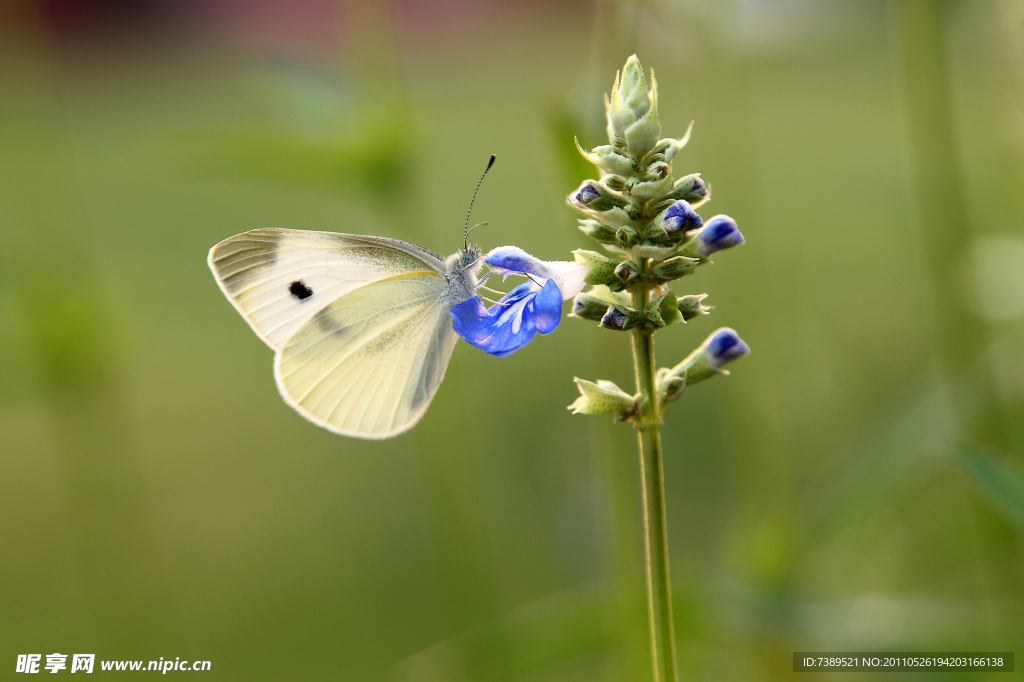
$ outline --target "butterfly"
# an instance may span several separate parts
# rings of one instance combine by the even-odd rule
[[[208,262],[220,288],[261,339],[275,350],[274,373],[278,389],[287,403],[312,422],[339,434],[370,439],[390,438],[409,429],[421,418],[439,387],[458,337],[452,326],[451,308],[476,296],[482,254],[479,246],[466,244],[448,259],[421,246],[391,238],[269,228],[248,231],[221,241],[210,250]]]

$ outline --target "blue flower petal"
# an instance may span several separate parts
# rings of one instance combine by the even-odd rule
[[[667,209],[661,216],[661,224],[669,235],[674,235],[686,232],[693,229],[702,227],[703,223],[701,217],[692,209],[690,204],[684,200],[680,200]]]
[[[494,356],[503,357],[525,346],[537,332],[547,334],[554,330],[560,321],[562,301],[561,293],[551,279],[539,290],[530,281],[516,287],[488,310],[476,296],[452,307],[451,312],[454,330],[470,344]]]
[[[534,303],[534,323],[538,331],[542,334],[547,334],[555,330],[560,321],[562,306],[562,294],[552,280],[548,280],[537,294]]]
[[[541,260],[529,254],[519,247],[513,246],[504,246],[491,250],[483,259],[485,263],[497,271],[507,276],[511,274],[528,273],[546,278],[550,276]]]

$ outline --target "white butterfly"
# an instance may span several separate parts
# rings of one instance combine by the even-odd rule
[[[450,314],[452,307],[475,296],[482,252],[477,245],[467,245],[448,258],[408,242],[380,237],[267,228],[249,231],[222,241],[211,249],[208,261],[222,291],[261,338],[276,351],[273,372],[284,400],[310,421],[339,434],[370,439],[388,438],[408,430],[422,417],[442,380],[457,338]]]

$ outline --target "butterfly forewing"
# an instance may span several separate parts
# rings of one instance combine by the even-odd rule
[[[417,271],[389,277],[354,289],[319,310],[279,350],[274,367],[279,389],[290,404],[311,421],[339,433],[367,438],[388,438],[409,428],[419,420],[440,384],[457,337],[452,329],[445,297],[450,287],[445,278],[432,271]]]
[[[426,249],[397,240],[376,237],[268,228],[250,231],[224,240],[210,250],[209,263],[222,290],[260,337],[275,350],[282,348],[294,333],[331,302],[360,287],[387,277],[417,271],[444,272],[442,257]]]

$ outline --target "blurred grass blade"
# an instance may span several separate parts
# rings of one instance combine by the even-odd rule
[[[958,454],[958,460],[974,478],[978,483],[979,487],[994,504],[1016,527],[1024,535],[1024,475],[1009,466],[991,453],[986,453],[976,446],[961,447]]]

